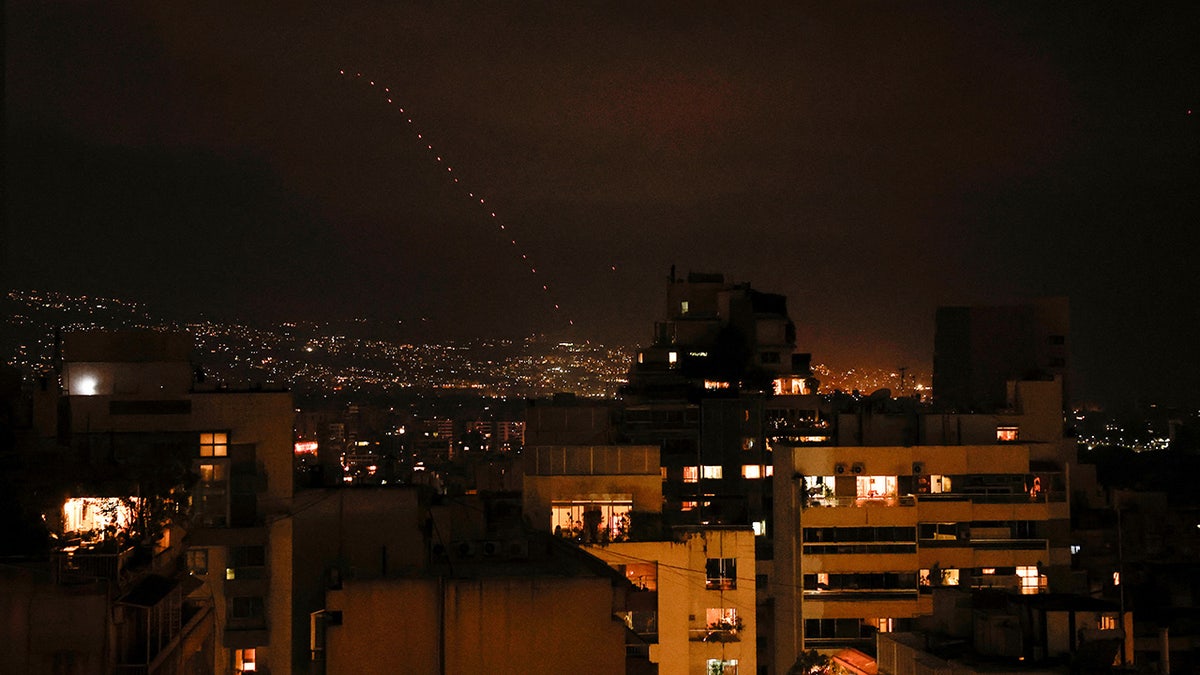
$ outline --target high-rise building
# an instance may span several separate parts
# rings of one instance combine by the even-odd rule
[[[1006,589],[1016,593],[1039,593],[1070,588],[1070,439],[1063,438],[1060,379],[1012,381],[1004,412],[992,414],[940,414],[905,407],[885,398],[862,399],[857,408],[834,416],[827,440],[808,443],[774,439],[774,576],[770,591],[775,603],[775,672],[785,672],[801,652],[812,649],[859,648],[870,650],[876,633],[912,629],[914,619],[933,613],[931,590],[940,586]]]
[[[290,672],[293,667],[293,589],[288,582],[292,551],[285,525],[293,497],[292,397],[288,392],[260,387],[237,391],[198,381],[192,362],[192,338],[186,333],[150,331],[90,331],[65,335],[57,381],[47,378],[35,393],[34,414],[36,429],[69,450],[98,480],[104,472],[131,481],[141,494],[72,496],[120,497],[143,508],[153,500],[173,505],[172,534],[180,539],[186,577],[166,576],[181,589],[182,602],[209,609],[215,618],[214,663],[216,673],[263,671]],[[180,519],[190,511],[191,521]]]

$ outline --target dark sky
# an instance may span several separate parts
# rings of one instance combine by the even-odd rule
[[[1200,304],[1196,262],[1200,234],[1200,98],[1200,9],[1179,3],[1115,3],[1105,8],[1054,3],[825,5],[712,3],[536,3],[388,3],[343,8],[295,3],[8,2],[6,6],[6,227],[3,285],[128,297],[179,311],[261,319],[367,317],[399,321],[440,336],[522,335],[541,330],[600,340],[646,341],[662,305],[668,269],[714,271],[787,296],[803,349],[834,365],[930,367],[934,309],[941,304],[1002,302],[1040,294],[1070,296],[1077,393],[1084,398],[1200,402]]]

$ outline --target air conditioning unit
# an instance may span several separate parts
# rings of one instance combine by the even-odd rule
[[[847,469],[846,465],[842,463],[837,463],[834,470],[836,475],[841,475],[846,473]]]
[[[851,472],[856,475],[864,473],[864,467],[862,463],[854,463],[851,468]]]
[[[445,545],[441,543],[434,543],[431,550],[434,559],[443,560],[447,558],[447,549]]]
[[[489,557],[496,556],[501,550],[501,543],[497,541],[485,541],[482,546],[482,554]]]
[[[923,462],[913,462],[911,466],[912,471],[912,475],[916,476],[923,474],[925,470]]]
[[[458,559],[468,559],[474,557],[476,553],[476,546],[471,542],[464,541],[454,543],[452,548]]]

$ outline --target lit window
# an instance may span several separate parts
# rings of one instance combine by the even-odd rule
[[[200,457],[222,457],[227,456],[228,442],[228,433],[213,432],[213,433],[200,433]]]
[[[683,511],[688,511],[696,509],[698,505],[698,502],[693,500],[687,500],[682,502],[681,509]]]
[[[685,466],[683,469],[683,482],[688,483],[696,483],[699,479],[699,468],[695,466]]]
[[[667,467],[663,466],[661,468],[660,466],[661,475],[661,479],[666,481],[667,477]]]
[[[822,572],[816,574],[816,578],[817,586],[818,590],[827,590],[829,587],[829,574]]]
[[[689,311],[689,301],[681,301],[680,306],[681,310],[681,314],[687,314]]]
[[[706,465],[702,467],[702,477],[705,479],[721,479],[723,476],[722,466],[718,465]]]
[[[1037,594],[1044,590],[1046,583],[1046,577],[1039,574],[1037,566],[1017,566],[1016,573],[1020,580],[1020,592],[1023,594]]]
[[[708,659],[706,663],[706,673],[713,675],[737,675],[738,671],[738,659],[725,660],[715,659]]]
[[[941,570],[941,585],[946,586],[956,586],[960,585],[960,570],[953,568],[949,569]]]
[[[1098,621],[1098,628],[1101,630],[1117,630],[1117,617],[1112,615],[1100,615]]]
[[[234,653],[234,669],[236,673],[252,672],[256,671],[256,649],[251,648],[247,649],[237,649]]]
[[[765,468],[765,477],[769,477],[773,476],[773,465],[766,465]]]
[[[670,351],[668,354],[668,361],[671,365],[678,363],[678,352],[674,351]]]
[[[880,499],[897,496],[897,476],[858,476],[856,481],[857,491],[857,498]]]
[[[981,575],[993,575],[996,573],[996,569],[991,567],[987,567],[985,568],[981,568]]]
[[[637,362],[640,364],[644,363],[644,353],[640,352],[639,352],[637,356]]]
[[[140,503],[140,497],[77,497],[64,500],[63,509],[63,532],[106,532],[113,528],[117,530],[127,530],[134,521],[134,515]]]
[[[90,396],[98,394],[98,379],[93,375],[85,375],[74,378],[75,387],[73,393],[79,395]]]
[[[1114,586],[1119,586],[1121,582],[1121,574],[1118,570],[1112,573],[1112,580]]]
[[[996,429],[996,441],[1007,442],[1017,441],[1019,434],[1019,427],[1013,426],[998,426]]]
[[[1081,545],[1076,545],[1072,544],[1074,545],[1070,545],[1070,553],[1074,555],[1075,554],[1079,554],[1081,550]]]
[[[758,465],[742,465],[742,477],[748,479],[757,479],[761,477],[762,472],[761,469],[763,468]]]
[[[760,520],[758,521],[752,521],[752,530],[756,536],[766,536],[767,530],[767,520]]]
[[[202,483],[215,483],[224,481],[226,477],[226,468],[225,464],[200,464],[200,479]]]
[[[705,380],[704,384],[705,390],[712,390],[729,389],[729,383],[725,381]]]
[[[873,618],[867,620],[869,624],[880,632],[893,632],[894,622],[892,618]]]
[[[745,437],[742,441],[742,450],[747,451],[754,450],[756,446],[756,439],[753,437]]]
[[[727,630],[735,633],[740,626],[740,621],[736,608],[707,608],[706,613],[706,620],[708,628],[714,630]]]

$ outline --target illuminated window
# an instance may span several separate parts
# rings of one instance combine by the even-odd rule
[[[644,353],[640,352],[639,352],[637,356],[637,362],[640,364],[644,363]]]
[[[704,384],[705,390],[712,390],[729,389],[729,383],[725,381],[705,380]]]
[[[696,483],[699,479],[699,468],[695,466],[685,466],[683,469],[683,482],[688,483]]]
[[[238,673],[252,672],[256,671],[256,649],[251,648],[247,649],[237,649],[234,653],[234,670]]]
[[[879,499],[897,496],[897,476],[857,476],[857,498]]]
[[[680,306],[681,310],[681,314],[687,314],[689,311],[689,301],[681,301]]]
[[[128,530],[134,519],[134,514],[140,502],[140,497],[77,497],[65,500],[62,511],[64,532],[94,532],[98,533],[111,532],[113,527],[117,530]]]
[[[226,465],[220,463],[216,464],[200,464],[200,479],[202,483],[214,483],[223,482],[226,477]]]
[[[661,479],[666,481],[667,477],[667,467],[663,466],[661,468],[660,466],[661,474]]]
[[[98,392],[98,379],[93,375],[85,375],[74,378],[74,390],[72,394],[88,396],[96,395]]]
[[[996,573],[996,569],[992,567],[981,568],[981,575],[993,575]]]
[[[750,451],[756,449],[756,439],[753,437],[745,437],[742,441],[742,450],[746,451]]]
[[[706,465],[702,467],[702,477],[705,479],[721,479],[723,476],[722,466],[718,465]]]
[[[872,618],[866,620],[868,624],[875,628],[880,632],[892,632],[894,628],[894,620],[891,618]]]
[[[758,521],[752,521],[752,530],[756,536],[766,536],[767,532],[767,520],[760,520]]]
[[[748,479],[757,479],[761,477],[762,472],[761,469],[763,468],[758,465],[742,465],[742,477]]]
[[[684,500],[681,506],[681,510],[688,511],[696,509],[698,505],[698,502],[693,500]]]
[[[766,465],[765,468],[765,477],[769,477],[773,476],[773,465]]]
[[[1045,589],[1046,583],[1046,577],[1039,574],[1037,566],[1017,566],[1016,573],[1020,580],[1020,592],[1023,594],[1036,594],[1041,592]]]
[[[722,661],[718,658],[710,658],[704,666],[704,673],[709,673],[713,675],[738,675],[738,659],[732,658],[727,661]]]
[[[709,629],[718,630],[727,630],[735,632],[740,626],[740,621],[736,608],[707,608],[706,613],[706,622]]]
[[[956,586],[960,585],[960,570],[951,568],[953,569],[940,570],[941,585],[946,586]]]
[[[632,496],[621,494],[619,499],[588,499],[553,501],[551,507],[551,528],[556,535],[585,542],[625,541],[628,537],[630,528],[630,517],[632,509]]]
[[[1098,628],[1101,630],[1116,630],[1118,625],[1116,616],[1110,615],[1100,615],[1098,618]]]
[[[1119,586],[1121,582],[1121,573],[1118,571],[1114,571],[1112,574],[1112,581],[1114,586]]]
[[[710,675],[737,675],[738,671],[738,659],[725,660],[717,659],[708,659],[706,663],[706,673]]]
[[[616,566],[618,570],[623,571],[627,579],[638,589],[643,590],[653,591],[657,590],[657,563],[630,563]]]
[[[706,563],[706,590],[735,590],[737,586],[736,571],[736,558],[707,558]]]
[[[829,587],[829,573],[817,573],[816,576],[817,590],[827,590]]]
[[[668,362],[673,365],[678,362],[678,352],[674,351],[670,351],[668,354]]]
[[[1017,441],[1019,434],[1019,427],[1015,426],[998,426],[996,429],[996,441],[1007,442]]]
[[[228,434],[222,432],[200,433],[200,457],[222,457],[227,456],[228,442]]]
[[[187,567],[190,573],[196,575],[206,575],[208,570],[208,550],[203,548],[197,549],[189,549],[186,555]]]

